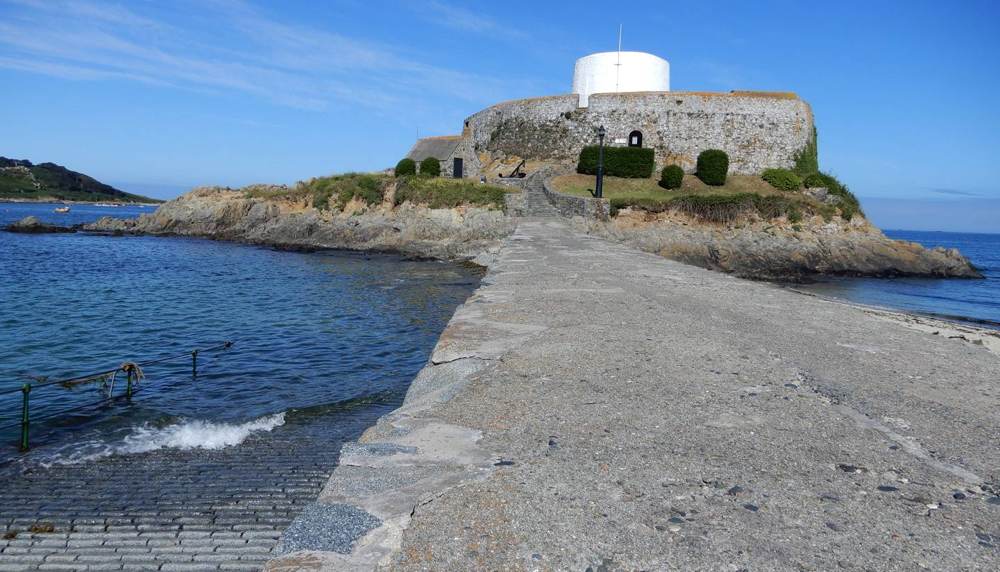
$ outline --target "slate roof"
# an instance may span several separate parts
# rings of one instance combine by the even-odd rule
[[[458,135],[452,136],[443,136],[429,137],[418,139],[406,157],[418,162],[428,157],[434,157],[440,160],[448,159],[455,150],[462,138]]]

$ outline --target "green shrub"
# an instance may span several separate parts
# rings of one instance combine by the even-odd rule
[[[799,151],[794,157],[795,165],[793,170],[797,174],[802,177],[818,172],[819,168],[818,159],[818,131],[814,128],[811,139],[804,148]]]
[[[654,151],[650,148],[628,147],[604,147],[604,175],[628,178],[647,178],[651,177],[655,166],[654,161]],[[599,156],[599,146],[588,146],[581,150],[577,169],[577,173],[596,175]]]
[[[662,170],[659,185],[666,189],[676,189],[680,188],[683,182],[684,172],[680,166],[676,165],[667,165]]]
[[[395,191],[395,204],[399,205],[408,201],[415,204],[425,205],[431,208],[452,208],[464,205],[482,206],[499,209],[503,209],[505,205],[505,196],[510,190],[506,188],[478,183],[465,179],[449,179],[418,177],[403,178]]]
[[[837,196],[840,200],[836,206],[840,209],[842,218],[846,220],[850,220],[857,214],[864,215],[859,202],[853,193],[835,177],[826,173],[818,172],[810,175],[806,178],[804,183],[807,188],[826,188],[831,195]]]
[[[700,153],[697,159],[697,177],[706,184],[714,186],[720,186],[725,184],[727,176],[729,164],[729,160],[728,156],[724,151],[716,149],[709,149]]]
[[[385,189],[388,179],[384,174],[364,174],[350,173],[348,174],[315,178],[308,181],[298,183],[294,191],[295,193],[312,195],[312,207],[321,210],[326,210],[334,208],[341,209],[349,202],[357,197],[369,206],[379,204],[383,201]]]
[[[440,176],[441,172],[440,161],[436,158],[432,157],[428,157],[420,162],[420,174],[424,176],[435,177]]]
[[[802,185],[802,179],[792,171],[786,169],[772,168],[764,171],[761,176],[765,181],[778,190],[787,191],[794,191],[800,189]]]
[[[400,176],[415,175],[417,171],[417,167],[415,161],[409,158],[404,158],[398,162],[395,168],[395,174],[398,178]]]
[[[786,216],[793,222],[802,221],[803,212],[814,212],[815,207],[800,197],[794,196],[789,197],[778,195],[762,195],[754,193],[740,193],[732,195],[712,194],[687,194],[667,199],[629,198],[614,198],[609,201],[612,216],[625,207],[655,213],[673,210],[710,222],[729,223],[751,215],[756,215],[765,220]]]

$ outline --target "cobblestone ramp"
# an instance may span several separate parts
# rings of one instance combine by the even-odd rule
[[[57,570],[260,570],[274,549],[281,532],[309,502],[314,501],[333,470],[343,441],[355,438],[391,406],[369,406],[357,410],[296,419],[294,415],[284,425],[268,433],[249,437],[243,444],[220,450],[167,450],[113,457],[81,464],[49,467],[31,466],[31,462],[0,468],[0,529],[6,534],[0,542],[0,571]]]

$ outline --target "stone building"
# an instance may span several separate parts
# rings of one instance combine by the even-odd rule
[[[523,159],[530,170],[544,164],[575,164],[583,147],[597,144],[597,127],[604,126],[607,131],[606,145],[652,147],[658,168],[675,163],[692,172],[699,152],[714,148],[729,153],[731,174],[756,174],[768,168],[793,166],[798,155],[812,142],[815,135],[811,107],[793,93],[738,91],[724,93],[669,91],[669,63],[657,56],[636,52],[612,52],[589,55],[576,62],[572,94],[508,101],[494,105],[466,118],[461,135],[420,139],[408,156],[414,159],[433,155],[442,161],[442,174],[459,177],[500,177]]]

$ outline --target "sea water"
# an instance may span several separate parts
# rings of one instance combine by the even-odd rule
[[[794,287],[821,295],[844,299],[865,304],[898,309],[961,321],[992,328],[1000,328],[1000,234],[985,234],[891,230],[884,233],[891,238],[916,242],[928,248],[938,247],[957,248],[978,268],[985,278],[975,279],[897,278],[889,279],[859,278],[832,278]]]
[[[337,417],[368,408],[398,404],[454,311],[478,284],[482,271],[456,264],[336,251],[303,253],[191,238],[103,236],[84,233],[28,235],[0,232],[0,393],[0,427],[20,422],[23,384],[62,379],[113,368],[126,361],[141,361],[182,354],[223,341],[234,341],[231,349],[199,354],[197,377],[192,376],[190,356],[147,367],[134,399],[89,406],[105,397],[101,384],[36,388],[30,394],[32,452],[26,456],[17,452],[18,426],[0,430],[0,462],[78,463],[102,457],[171,449],[239,447],[249,435],[280,431],[291,416],[309,416],[329,425],[329,432],[351,424]],[[74,205],[66,215],[52,212],[56,205],[0,203],[0,227],[31,214],[47,222],[74,224],[105,216],[134,217],[152,208]],[[43,416],[69,409],[74,411],[45,420]],[[117,377],[115,395],[123,391],[123,377]]]

